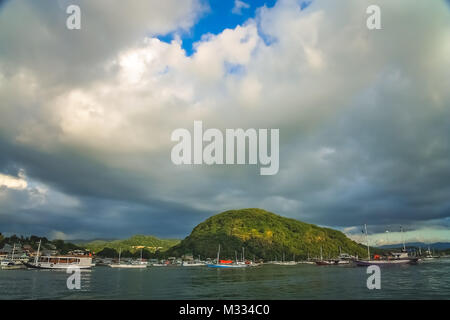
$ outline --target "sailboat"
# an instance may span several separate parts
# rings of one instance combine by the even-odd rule
[[[190,261],[182,261],[182,264],[180,264],[184,267],[191,267],[204,266],[206,265],[204,261],[201,261],[200,256],[198,256],[198,260]]]
[[[362,266],[379,265],[377,266],[392,265],[413,264],[418,262],[418,257],[409,257],[406,249],[404,239],[403,240],[403,249],[399,252],[395,252],[391,253],[388,257],[382,259],[379,255],[375,255],[373,260],[372,258],[371,260],[369,243],[367,231],[367,227],[368,226],[364,225],[366,237],[368,257],[367,260],[355,260],[356,266]],[[401,231],[403,235],[403,230],[401,227]]]
[[[430,246],[428,246],[428,250],[424,251],[426,252],[426,256],[422,258],[424,259],[423,260],[427,261],[437,259],[435,258],[439,258],[439,256],[437,256],[433,255],[431,249],[430,251]]]
[[[339,247],[339,253],[340,253],[337,260],[335,260],[336,264],[341,265],[347,265],[351,263],[351,262],[355,257],[352,256],[347,253],[343,253],[341,249],[341,247]]]
[[[110,267],[115,268],[129,268],[138,269],[145,268],[147,267],[147,263],[142,259],[142,248],[141,251],[141,257],[140,261],[129,263],[123,264],[125,263],[121,263],[121,249],[119,249],[119,260],[118,264],[113,264],[109,265]]]
[[[234,262],[230,260],[220,260],[220,243],[219,245],[217,255],[217,259],[215,264],[206,264],[207,267],[216,268],[243,268],[250,267],[251,265],[244,262],[245,263],[238,263],[237,260],[237,255],[235,252],[236,256],[236,261]]]
[[[329,265],[333,265],[336,264],[334,260],[324,260],[323,257],[323,250],[321,245],[320,250],[320,260],[316,261],[316,265],[323,266]]]
[[[13,247],[12,253],[11,255],[11,259],[4,259],[0,261],[0,268],[3,270],[12,270],[25,268],[25,266],[18,260],[14,258],[15,250],[16,247],[14,242]]]
[[[310,261],[309,249],[307,252],[307,260],[299,261],[298,264],[315,264],[315,262],[311,260]]]
[[[291,261],[285,261],[285,255],[283,252],[283,257],[281,262],[277,262],[274,264],[288,266],[295,265],[298,263],[296,262],[295,261],[295,253],[293,256],[293,260]]]

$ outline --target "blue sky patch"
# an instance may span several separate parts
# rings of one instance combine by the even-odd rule
[[[209,5],[209,9],[192,28],[188,33],[181,34],[182,46],[188,56],[190,56],[194,52],[193,43],[201,40],[202,36],[208,33],[216,35],[220,33],[225,29],[234,29],[236,26],[241,25],[247,20],[254,17],[256,9],[264,6],[269,7],[273,7],[277,0],[248,0],[240,1],[249,6],[241,7],[239,11],[233,10],[235,7],[235,0],[229,0],[225,1],[221,0],[210,0],[207,4]],[[174,33],[157,37],[162,41],[169,42],[174,38]]]

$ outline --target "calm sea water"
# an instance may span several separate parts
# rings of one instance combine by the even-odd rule
[[[366,284],[368,276],[364,267],[302,265],[288,266],[266,265],[254,268],[234,269],[216,269],[204,267],[150,267],[146,269],[115,269],[107,267],[97,267],[89,271],[83,271],[81,278],[81,290],[68,290],[66,284],[68,275],[63,271],[25,270],[0,270],[0,299],[446,299],[450,299],[450,258],[413,265],[385,267],[381,269],[381,290],[368,290]]]

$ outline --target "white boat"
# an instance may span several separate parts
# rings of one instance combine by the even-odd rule
[[[23,262],[24,265],[29,268],[42,269],[67,269],[73,267],[77,267],[81,269],[89,269],[96,265],[92,263],[92,257],[76,256],[41,256],[35,258],[34,262]]]
[[[183,267],[191,267],[204,266],[206,265],[205,262],[199,261],[183,261],[182,264]]]
[[[25,267],[21,260],[16,259],[14,258],[15,248],[15,243],[14,245],[10,259],[7,258],[0,261],[0,269],[5,270],[10,270],[21,269],[25,268]]]
[[[293,260],[291,261],[285,261],[284,259],[285,257],[283,252],[283,257],[281,263],[280,261],[276,261],[272,263],[277,265],[290,266],[295,265],[298,263],[295,260],[295,255],[293,256]]]
[[[140,269],[147,268],[147,265],[137,264],[133,264],[129,263],[131,264],[111,264],[110,267],[113,268],[125,268],[136,269]]]
[[[166,267],[170,264],[168,263],[154,263],[152,264],[151,265],[151,266],[156,267]]]
[[[427,251],[426,249],[426,256],[422,258],[425,261],[433,260],[439,258],[439,256],[435,256],[433,255],[431,249],[430,251],[430,247],[429,246]]]
[[[119,260],[118,264],[110,264],[109,266],[112,268],[123,268],[136,269],[140,269],[147,268],[147,262],[143,261],[142,256],[142,249],[141,252],[141,259],[142,260],[129,263],[121,263],[121,249],[119,249]]]
[[[33,262],[23,262],[24,265],[29,268],[40,269],[53,269],[57,270],[66,269],[74,267],[81,269],[89,269],[96,265],[92,263],[92,257],[84,256],[40,256],[40,252],[41,240],[38,246],[38,250],[35,258]]]
[[[5,259],[0,261],[0,269],[5,270],[9,270],[22,269],[26,267],[20,262],[18,261],[8,260],[10,259]]]
[[[335,265],[336,263],[336,261],[331,259],[325,260],[323,258],[323,254],[322,245],[320,248],[320,260],[317,260],[315,263],[316,265],[321,266]]]

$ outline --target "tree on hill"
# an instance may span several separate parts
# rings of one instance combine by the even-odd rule
[[[96,253],[97,256],[107,258],[113,258],[118,257],[118,252],[114,249],[107,247]]]

